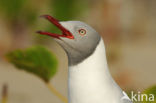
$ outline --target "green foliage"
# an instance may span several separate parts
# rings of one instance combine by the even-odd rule
[[[56,57],[49,51],[45,48],[41,46],[35,46],[30,48],[29,48],[25,50],[16,50],[11,52],[6,55],[6,56],[9,61],[10,62],[14,64],[18,69],[21,69],[27,71],[36,75],[43,79],[46,83],[47,82],[49,81],[51,77],[53,77],[57,70],[57,67],[58,63]]]
[[[22,22],[21,21],[30,25],[31,24],[33,24],[37,18],[37,10],[33,7],[29,4],[31,4],[31,0],[0,0],[0,12],[4,14],[4,15],[7,19],[5,20],[9,21],[7,22],[14,25],[14,23],[18,22]]]
[[[68,20],[73,18],[74,16],[74,12],[73,14],[74,8],[72,8],[73,6],[73,4],[75,0],[53,0],[52,2],[51,0],[52,9],[56,18],[64,20]]]
[[[154,94],[152,95],[156,96],[156,85],[154,86],[149,88],[145,90],[144,90],[142,94],[148,94],[146,95]],[[156,97],[155,99],[154,97],[155,101],[151,102],[152,101],[145,101],[145,99],[144,97],[144,102],[141,103],[156,103]]]
[[[53,16],[59,20],[62,21],[66,21],[75,19],[77,17],[82,17],[83,13],[85,13],[85,12],[88,8],[88,0],[50,0],[49,6],[51,11],[50,11],[52,15]],[[49,25],[47,29],[48,31],[53,32],[59,32],[59,30],[54,27],[55,26]],[[51,29],[52,28],[54,29]]]
[[[77,16],[82,17],[82,14],[85,13],[83,12],[87,10],[88,6],[88,1],[84,0],[51,0],[50,6],[52,11],[52,14],[54,14],[54,16],[60,20],[64,21],[73,19]]]
[[[24,4],[25,4],[26,0],[10,0],[12,1],[8,0],[0,0],[0,6],[2,11],[4,11],[7,16],[12,18],[16,18],[18,16],[22,9]]]

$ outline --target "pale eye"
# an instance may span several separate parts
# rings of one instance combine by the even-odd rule
[[[84,29],[79,29],[78,31],[80,35],[84,36],[86,34],[86,30]]]

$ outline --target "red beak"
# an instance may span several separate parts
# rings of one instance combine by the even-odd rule
[[[38,31],[36,32],[43,35],[47,35],[52,37],[55,38],[60,39],[60,37],[66,37],[64,38],[74,39],[74,37],[70,31],[65,28],[60,24],[58,20],[57,20],[51,16],[47,15],[44,15],[40,16],[46,19],[56,26],[57,27],[62,31],[62,35],[57,34],[48,32]]]

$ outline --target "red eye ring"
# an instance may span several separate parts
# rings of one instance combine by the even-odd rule
[[[84,36],[86,34],[86,30],[84,29],[79,29],[78,31],[81,36]]]

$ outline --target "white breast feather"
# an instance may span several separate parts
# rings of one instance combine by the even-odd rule
[[[125,103],[121,101],[121,99],[124,95],[122,92],[122,91],[114,81],[111,76],[108,69],[107,64],[104,44],[102,39],[101,39],[94,53],[88,58],[79,64],[75,66],[69,67],[69,75],[68,80],[69,94],[69,103]]]

